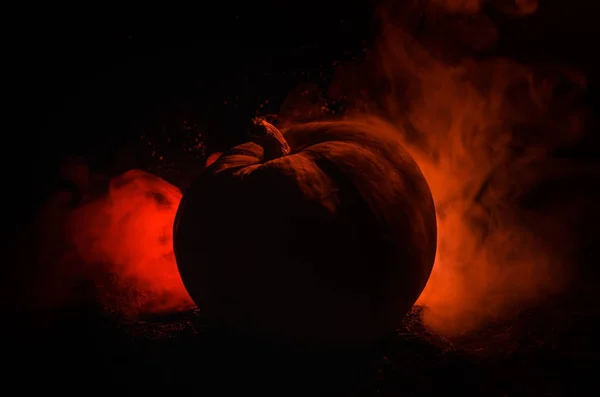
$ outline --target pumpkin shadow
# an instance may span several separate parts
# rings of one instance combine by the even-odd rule
[[[198,369],[201,374],[201,382],[203,391],[209,394],[215,390],[225,393],[241,392],[255,393],[275,392],[280,395],[365,395],[375,381],[381,348],[384,342],[365,347],[337,348],[320,347],[283,343],[264,338],[239,334],[229,330],[211,329],[199,336],[199,352],[203,358]]]

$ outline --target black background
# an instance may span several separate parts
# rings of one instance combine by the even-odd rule
[[[8,72],[5,76],[8,118],[7,130],[3,158],[6,162],[7,192],[5,196],[11,203],[6,217],[22,224],[51,193],[65,188],[60,176],[60,164],[67,156],[84,155],[94,172],[113,175],[131,166],[144,168],[151,164],[141,136],[163,142],[166,135],[176,140],[162,151],[176,150],[185,121],[197,124],[205,135],[207,151],[195,160],[200,168],[207,153],[224,149],[244,139],[238,127],[241,119],[258,111],[276,113],[279,104],[297,84],[308,81],[326,85],[334,61],[359,56],[375,39],[374,1],[306,1],[286,5],[248,4],[243,9],[235,4],[199,3],[180,8],[118,7],[88,4],[62,9],[31,10],[14,16],[5,35]],[[230,364],[245,355],[247,362],[267,360],[261,350],[239,353],[240,346],[226,348],[229,355],[238,354],[234,361],[214,352],[194,350],[187,339],[166,345],[159,354],[151,342],[135,343],[113,330],[114,324],[94,316],[87,308],[85,314],[69,313],[64,325],[41,334],[33,331],[24,342],[7,343],[6,350],[35,346],[37,350],[13,365],[19,376],[49,379],[61,390],[77,381],[98,386],[130,380],[130,390],[139,390],[173,382],[203,389],[230,386],[250,369]],[[566,2],[542,0],[540,10],[531,17],[512,19],[497,16],[501,40],[493,52],[526,62],[561,62],[580,67],[591,79],[585,100],[596,110],[599,59],[594,49],[599,37],[597,2],[580,0]],[[527,383],[509,386],[511,379],[488,381],[488,374],[507,364],[492,363],[483,369],[461,359],[446,366],[436,364],[430,378],[456,392],[492,395],[513,392],[524,395]],[[596,211],[590,212],[582,239],[581,256],[585,276],[591,281],[595,275]],[[591,121],[590,133],[568,151],[571,156],[596,161],[600,140]],[[168,372],[169,360],[202,361],[204,367],[176,375]],[[573,194],[597,196],[600,179],[570,184]],[[427,395],[433,389],[415,382],[411,395]],[[456,379],[480,376],[478,386],[467,386]],[[580,363],[564,358],[556,368],[577,367]],[[365,353],[364,362],[382,357],[381,351]],[[126,149],[137,154],[125,163],[119,155]],[[528,366],[559,359],[541,355]],[[219,372],[222,383],[206,381]],[[414,356],[428,357],[428,346]],[[280,376],[262,373],[262,381]],[[571,389],[555,386],[556,395]],[[17,325],[24,314],[8,322]],[[110,351],[96,361],[100,351]],[[572,373],[567,381],[578,382]],[[552,378],[552,371],[539,376]],[[555,190],[565,189],[564,184],[555,186]],[[259,109],[266,98],[270,104]],[[348,362],[338,357],[336,363]],[[226,369],[214,371],[215,365]]]
[[[229,147],[241,139],[226,124],[233,116],[254,114],[264,99],[270,99],[269,111],[276,112],[281,101],[298,83],[310,81],[326,84],[334,62],[360,56],[363,48],[370,46],[376,36],[375,0],[346,3],[333,1],[323,4],[310,0],[301,4],[236,6],[213,4],[209,7],[172,9],[122,8],[42,10],[28,17],[7,35],[9,51],[15,49],[15,56],[6,61],[12,73],[6,82],[14,99],[10,105],[24,112],[16,126],[27,143],[24,152],[35,154],[41,162],[31,162],[31,168],[43,184],[50,179],[58,159],[68,154],[85,154],[98,168],[107,168],[116,153],[148,130],[168,129],[177,117],[195,119],[208,125],[203,131],[211,141],[208,149],[215,151]],[[558,1],[546,0],[534,15],[523,18],[495,17],[501,40],[492,53],[527,62],[557,62],[577,66],[591,78],[588,93],[591,102],[596,95],[598,58],[593,47],[599,33],[593,18],[598,7],[592,2],[579,0],[564,4]]]

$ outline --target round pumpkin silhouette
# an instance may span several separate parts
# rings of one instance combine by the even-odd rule
[[[255,119],[249,133],[250,141],[225,152],[199,175],[183,195],[174,225],[174,249],[179,270],[186,289],[207,319],[220,326],[282,341],[330,345],[368,344],[393,333],[422,291],[430,275],[435,258],[437,233],[435,209],[429,186],[416,163],[404,149],[396,136],[373,125],[344,122],[314,122],[291,127],[282,132],[263,119]]]

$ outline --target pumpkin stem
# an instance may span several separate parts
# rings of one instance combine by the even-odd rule
[[[252,119],[253,123],[250,129],[249,134],[251,141],[261,146],[264,152],[264,162],[288,155],[290,154],[291,150],[289,145],[280,130],[263,118],[259,117]]]

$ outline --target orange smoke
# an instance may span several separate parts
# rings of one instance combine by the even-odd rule
[[[68,222],[68,230],[81,259],[85,263],[87,272],[97,283],[99,297],[107,308],[127,317],[136,317],[141,314],[178,311],[194,307],[180,279],[173,252],[172,227],[176,211],[182,195],[179,189],[158,177],[139,170],[133,170],[111,180],[107,194],[103,197],[92,200],[72,213]]]
[[[372,50],[361,63],[341,65],[327,93],[330,103],[342,103],[348,108],[343,119],[398,134],[421,168],[432,189],[438,218],[438,250],[433,273],[417,304],[424,306],[424,323],[438,333],[453,335],[471,331],[489,321],[501,320],[562,290],[568,281],[572,242],[569,220],[579,211],[576,205],[526,207],[522,204],[539,183],[568,177],[583,171],[577,164],[551,156],[554,149],[578,139],[583,131],[586,113],[577,103],[585,87],[585,79],[574,71],[558,66],[527,66],[511,60],[494,58],[478,59],[469,53],[488,49],[496,43],[498,33],[491,20],[481,13],[482,0],[465,1],[438,0],[429,2],[388,2],[378,10],[382,29]],[[303,86],[304,96],[291,94],[284,103],[280,117],[282,128],[295,123],[333,116],[319,101],[305,98],[319,98],[318,86]],[[537,1],[489,0],[486,4],[515,17],[536,11]]]
[[[482,1],[430,1],[424,13],[434,29],[415,39],[411,32],[411,11],[382,8],[382,30],[373,53],[361,65],[343,67],[329,88],[328,98],[348,104],[346,119],[369,124],[398,134],[420,166],[432,189],[438,217],[438,253],[432,276],[417,303],[425,307],[424,322],[435,331],[447,335],[465,332],[536,302],[561,289],[568,278],[570,232],[564,220],[572,209],[542,208],[528,209],[518,204],[538,183],[578,172],[576,165],[551,157],[552,149],[578,137],[582,130],[585,113],[574,104],[585,83],[576,73],[560,68],[535,68],[507,60],[444,57],[448,39],[443,26],[445,9],[455,14],[480,12]],[[181,192],[164,180],[141,171],[131,171],[111,181],[107,195],[92,200],[68,216],[68,232],[86,266],[86,274],[97,283],[105,306],[127,316],[185,309],[193,306],[178,275],[172,248],[171,229]],[[305,118],[329,117],[320,101],[302,103],[289,97],[280,115],[282,128]],[[536,11],[537,1],[491,0],[490,4],[511,15],[522,15]],[[486,23],[471,26],[472,30],[456,40],[481,40],[479,25],[492,39],[463,47],[480,49],[494,44],[495,30]],[[88,178],[83,168],[72,179]],[[206,163],[210,165],[220,154],[213,154]],[[556,94],[560,84],[562,95]]]
[[[378,123],[382,129],[394,129],[420,166],[431,187],[438,213],[438,253],[432,276],[417,303],[425,307],[424,322],[436,332],[451,335],[473,330],[484,322],[501,318],[562,289],[567,278],[570,236],[565,220],[573,208],[528,210],[518,204],[538,183],[578,172],[574,165],[552,157],[552,149],[575,139],[581,135],[585,112],[576,106],[576,101],[586,82],[577,74],[562,68],[534,68],[503,59],[477,60],[465,57],[448,61],[444,54],[448,37],[438,37],[435,30],[444,22],[444,9],[426,10],[424,19],[435,18],[434,31],[421,33],[422,41],[406,32],[411,27],[405,12],[386,7],[380,13],[383,29],[371,58],[355,70],[349,67],[342,69],[330,88],[330,97],[353,99],[347,117],[358,122]],[[459,12],[478,12],[481,1],[439,1],[433,2],[451,10],[450,20]],[[507,6],[506,13],[520,15],[535,11],[538,2],[496,2],[497,7]],[[556,94],[559,85],[568,91],[560,96]],[[474,29],[466,40],[479,37]],[[403,18],[406,23],[401,29],[398,22]],[[369,76],[359,80],[356,76]]]

